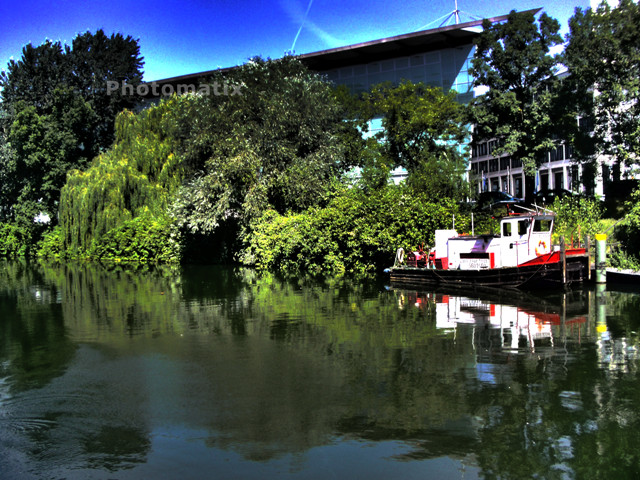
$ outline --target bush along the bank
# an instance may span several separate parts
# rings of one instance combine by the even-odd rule
[[[265,213],[245,239],[245,247],[240,257],[241,263],[261,269],[291,273],[303,272],[318,273],[373,273],[391,265],[397,248],[411,249],[432,246],[436,228],[451,228],[453,215],[458,212],[454,201],[443,199],[433,199],[424,194],[411,194],[406,187],[390,187],[365,194],[357,188],[347,189],[335,196],[325,208],[316,207],[299,214],[280,215],[273,210]],[[467,219],[462,227],[467,228]]]
[[[88,257],[102,262],[113,263],[176,263],[180,261],[182,248],[179,231],[170,218],[166,217],[155,218],[150,215],[142,215],[126,221],[119,226],[110,230],[94,243],[88,252]]]
[[[24,257],[33,253],[37,240],[41,234],[42,229],[39,225],[35,224],[30,228],[20,224],[10,223],[0,223],[0,258],[11,258]]]
[[[556,220],[554,228],[554,241],[557,242],[561,236],[565,237],[565,241],[578,240],[582,241],[587,235],[593,239],[598,232],[603,210],[602,206],[598,200],[577,196],[575,197],[556,198],[550,209],[556,214]]]
[[[54,260],[58,260],[69,257],[68,251],[65,251],[64,238],[62,228],[58,225],[45,233],[38,245],[36,256],[40,258],[44,258]]]
[[[41,240],[37,252],[37,258],[52,260],[70,259],[75,260],[94,260],[106,263],[132,263],[149,264],[176,263],[182,260],[182,245],[180,232],[173,221],[168,216],[154,217],[148,213],[138,217],[125,221],[120,225],[108,231],[98,239],[94,240],[88,249],[72,249],[65,246],[63,229],[59,226],[48,231]]]

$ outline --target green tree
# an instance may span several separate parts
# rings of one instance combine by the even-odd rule
[[[58,209],[59,193],[66,180],[67,172],[74,168],[83,168],[94,154],[85,148],[92,143],[94,133],[91,127],[95,118],[94,112],[88,104],[70,90],[59,87],[53,92],[49,114],[39,114],[35,106],[27,105],[22,101],[17,104],[17,113],[10,127],[9,141],[15,155],[14,161],[3,167],[7,168],[5,175],[9,174],[7,189],[8,200],[14,202],[9,216],[28,226],[39,213],[46,214],[56,223]]]
[[[74,91],[82,96],[88,103],[96,114],[96,120],[94,124],[95,138],[99,150],[103,151],[111,146],[114,140],[114,120],[118,113],[126,109],[133,110],[140,99],[135,94],[130,95],[121,88],[109,89],[108,82],[115,82],[119,88],[124,84],[136,86],[142,82],[142,68],[144,64],[138,41],[129,35],[125,37],[119,33],[108,35],[100,28],[95,34],[88,32],[79,35],[73,39],[71,47],[67,46],[65,51],[69,59],[71,74],[69,82]]]
[[[6,113],[3,109],[0,102],[0,221],[4,221],[10,217],[11,211],[11,198],[15,198],[15,192],[12,191],[15,185],[12,180],[15,174],[15,154],[12,149],[7,137],[5,117]]]
[[[426,191],[437,197],[460,198],[465,195],[463,176],[466,169],[465,149],[460,147],[465,143],[468,136],[463,107],[455,101],[455,92],[445,93],[440,89],[406,81],[397,86],[386,84],[375,86],[365,97],[369,118],[380,118],[384,130],[375,135],[376,144],[370,143],[367,150],[369,162],[365,166],[363,173],[365,183],[373,182],[380,186],[390,170],[396,167],[404,167],[408,173],[408,183],[416,189]]]
[[[142,216],[163,222],[168,205],[183,179],[183,171],[180,158],[175,152],[177,148],[175,112],[179,103],[192,101],[190,97],[173,97],[136,115],[128,111],[123,112],[116,118],[116,141],[111,149],[95,158],[91,167],[85,170],[72,170],[61,192],[60,211],[60,220],[65,248],[72,253],[86,254],[111,230],[122,227],[125,223]],[[130,224],[134,227],[145,222]],[[146,257],[154,257],[148,252]]]
[[[375,86],[369,95],[372,111],[382,117],[383,132],[379,133],[378,139],[383,143],[386,156],[393,161],[393,165],[406,168],[410,174],[420,167],[427,156],[444,154],[459,157],[457,146],[467,138],[468,132],[464,124],[463,107],[455,101],[455,92],[444,93],[440,88],[426,86],[405,81],[396,87],[386,84]]]
[[[582,115],[590,120],[589,127],[593,129],[596,152],[613,155],[620,163],[637,166],[640,152],[640,67],[640,6],[632,0],[622,0],[615,9],[604,2],[596,9],[577,9],[569,22],[570,32],[567,37],[568,43],[565,52],[565,63],[569,71],[570,98],[576,114]],[[590,144],[587,153],[592,153]]]
[[[16,116],[19,102],[35,107],[38,113],[47,113],[53,102],[53,92],[58,86],[68,85],[70,75],[69,61],[60,42],[52,42],[48,40],[41,45],[35,47],[30,43],[24,46],[20,60],[10,59],[6,69],[0,72],[0,96],[4,108],[10,117]]]
[[[521,160],[525,171],[527,186],[526,195],[533,193],[533,177],[545,154],[553,148],[557,131],[555,94],[559,80],[556,75],[561,57],[549,54],[550,48],[562,42],[559,33],[559,22],[543,13],[537,23],[532,13],[511,11],[505,23],[493,23],[485,19],[482,33],[476,41],[477,48],[472,64],[471,71],[474,77],[474,86],[486,88],[486,92],[475,99],[470,106],[470,119],[474,126],[474,140],[496,139],[499,143],[493,155],[509,154]]]
[[[135,105],[136,98],[123,96],[119,88],[114,92],[107,91],[107,81],[138,83],[142,76],[140,69],[142,65],[137,42],[130,37],[115,34],[108,37],[100,30],[95,34],[88,32],[76,37],[71,46],[63,46],[58,42],[47,41],[39,46],[27,45],[23,48],[21,60],[10,60],[6,70],[0,74],[0,96],[3,112],[0,119],[5,136],[0,157],[0,178],[4,178],[0,199],[0,212],[2,220],[30,223],[38,213],[47,213],[55,224],[60,189],[64,183],[67,171],[73,168],[83,168],[90,159],[110,146],[113,140],[113,126],[115,115],[124,108]]]
[[[299,212],[322,201],[332,180],[352,163],[340,141],[345,128],[341,108],[332,89],[319,75],[310,72],[296,59],[288,56],[277,60],[254,59],[232,71],[219,74],[210,79],[211,94],[197,97],[183,113],[184,123],[182,130],[190,132],[184,143],[184,161],[191,178],[180,191],[171,211],[182,227],[193,233],[213,234],[221,230],[237,230],[248,226],[266,210],[272,208],[281,213],[288,211]],[[224,93],[225,87],[230,95],[214,93]]]
[[[357,174],[359,186],[376,190],[387,185],[392,168],[389,160],[383,157],[381,144],[374,136],[369,134],[370,121],[373,117],[370,104],[359,95],[353,95],[345,85],[337,85],[334,90],[334,94],[341,109],[342,123],[343,127],[340,136],[340,142],[345,153],[345,169],[351,168],[349,174],[354,179]],[[358,167],[359,171],[354,168]]]

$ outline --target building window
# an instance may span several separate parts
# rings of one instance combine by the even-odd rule
[[[507,170],[510,166],[510,157],[506,156],[507,157],[501,157],[500,160],[500,170]]]
[[[579,169],[578,165],[572,165],[571,168],[571,179],[570,183],[572,191],[580,191],[579,178]]]
[[[499,162],[497,158],[493,159],[490,159],[489,162],[489,172],[495,172],[499,170]]]
[[[558,189],[561,188],[565,188],[564,183],[564,177],[563,170],[561,169],[554,169],[553,171],[554,183],[554,188]]]
[[[543,190],[549,188],[549,178],[548,173],[540,173],[539,178],[540,179],[539,184],[539,190]]]
[[[522,186],[523,186],[522,177],[518,176],[514,178],[514,196],[517,197],[521,198],[523,193]]]

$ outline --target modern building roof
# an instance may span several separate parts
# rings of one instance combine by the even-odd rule
[[[446,48],[451,48],[462,45],[469,45],[481,32],[479,28],[485,20],[481,19],[463,23],[410,33],[352,45],[299,55],[298,58],[312,70],[319,71],[324,71],[348,65],[367,63],[402,56],[408,56],[414,53],[419,53]],[[487,19],[492,23],[506,21],[508,16],[504,15]],[[539,8],[525,11],[536,14],[542,9]]]
[[[309,69],[316,71],[325,71],[349,65],[369,63],[399,56],[408,56],[414,53],[423,52],[469,44],[481,33],[479,28],[485,20],[474,20],[468,22],[394,36],[347,46],[298,55],[297,56]],[[190,74],[150,82],[161,85],[168,84],[174,85],[194,82],[212,75],[216,72],[224,72],[237,67],[228,67],[219,69]],[[486,19],[493,23],[506,21],[509,16],[504,15]],[[520,12],[536,14],[542,9],[538,8]]]

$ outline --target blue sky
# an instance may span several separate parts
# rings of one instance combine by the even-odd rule
[[[254,55],[277,58],[294,48],[295,53],[301,54],[440,26],[446,15],[455,9],[455,0],[404,1],[374,0],[276,0],[272,1],[250,0],[168,0],[164,1],[128,0],[95,1],[91,0],[0,0],[0,68],[5,69],[10,58],[19,59],[24,44],[39,45],[47,39],[69,44],[77,34],[103,28],[107,34],[118,32],[138,39],[144,59],[144,78],[148,81],[241,64]],[[505,14],[514,9],[520,11],[539,7],[560,21],[563,33],[567,32],[567,23],[576,6],[588,7],[590,2],[581,0],[515,0],[511,2],[475,0],[458,0],[458,8],[463,12],[462,21],[470,20],[467,13],[478,17],[490,17]]]

